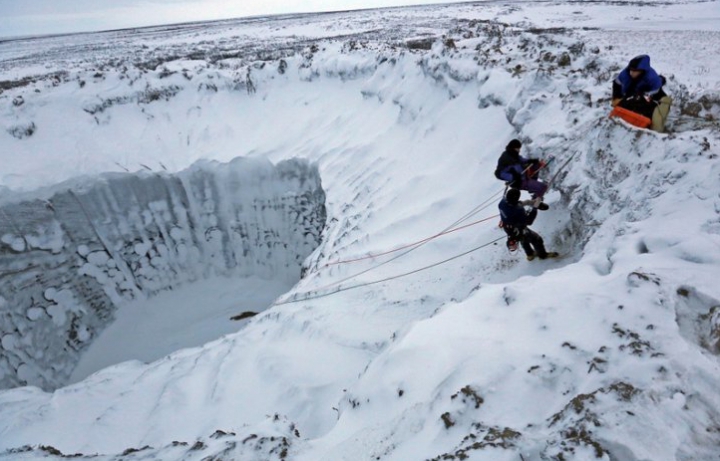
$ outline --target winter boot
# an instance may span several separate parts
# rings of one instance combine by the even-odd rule
[[[539,256],[540,258],[541,259],[556,258],[560,255],[556,252],[549,252],[545,254],[547,255],[541,256]]]

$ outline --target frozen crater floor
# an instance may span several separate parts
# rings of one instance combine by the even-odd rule
[[[249,319],[272,304],[273,300],[291,288],[292,283],[284,280],[269,280],[253,276],[247,277],[217,276],[183,285],[170,291],[162,291],[149,298],[134,300],[116,309],[115,320],[98,335],[81,355],[78,363],[69,379],[69,383],[80,381],[96,371],[129,360],[136,360],[149,363],[184,348],[201,346],[224,335],[238,331]]]

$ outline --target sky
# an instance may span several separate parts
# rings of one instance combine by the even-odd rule
[[[72,0],[68,1],[38,0],[17,1],[13,0],[0,0],[0,37],[9,37],[109,30],[125,28],[262,15],[351,10],[417,4],[452,3],[452,0],[265,0],[261,2],[210,0]]]

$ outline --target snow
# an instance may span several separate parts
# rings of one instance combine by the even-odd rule
[[[483,2],[269,18],[0,42],[0,156],[3,161],[0,206],[0,381],[12,384],[0,393],[0,460],[62,459],[54,450],[88,459],[398,460],[417,459],[713,460],[720,444],[720,289],[720,220],[718,2]],[[525,156],[555,159],[543,176],[554,183],[534,228],[561,259],[529,262],[505,249],[504,233],[497,228],[497,203],[504,187],[492,175],[498,155],[511,138],[521,138]],[[629,57],[648,52],[674,100],[666,135],[637,129],[607,118],[610,82]],[[229,319],[248,310],[259,314],[240,320]],[[30,136],[15,129],[33,125]]]

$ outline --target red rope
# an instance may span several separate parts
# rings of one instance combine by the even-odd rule
[[[367,256],[353,259],[343,260],[328,263],[321,267],[321,269],[334,265],[337,265],[355,262],[371,259],[389,254],[422,244],[441,236],[476,225],[497,217],[500,215],[494,215],[474,222],[454,229],[445,231],[415,242],[400,247],[395,249],[379,253],[371,254]]]

